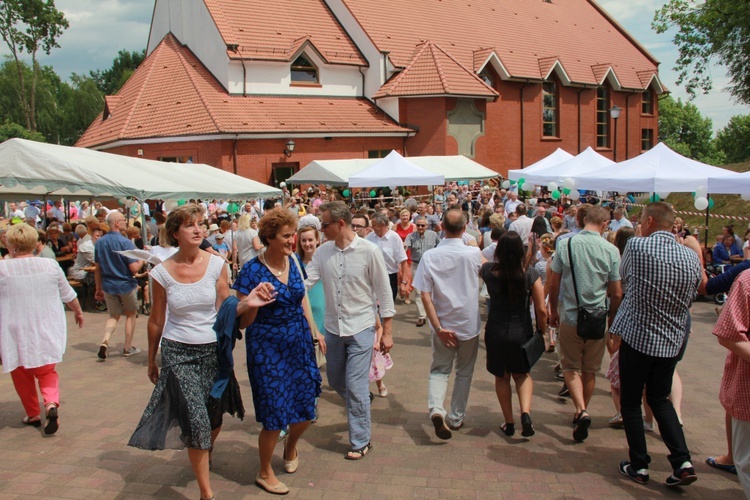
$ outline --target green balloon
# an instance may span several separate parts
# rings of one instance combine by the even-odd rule
[[[375,190],[371,190],[370,193],[370,197],[375,198],[377,194]]]
[[[178,202],[178,206],[182,206],[186,204],[186,200],[182,199],[181,198]]]
[[[524,183],[523,180],[519,180],[517,184],[518,184],[518,190],[521,191],[523,190]]]
[[[658,202],[660,199],[658,195],[654,193],[649,198],[649,202]]]
[[[524,184],[526,182],[525,178],[522,177],[518,179],[518,183],[520,184]]]
[[[694,199],[696,196],[696,192],[692,192],[691,195]]]
[[[555,200],[558,200],[560,197],[560,191],[556,190],[551,193],[551,197]]]
[[[342,193],[344,197],[348,198],[350,195],[350,190],[346,189]]]
[[[569,188],[563,188],[563,192],[565,195],[569,195],[571,191]]]
[[[511,186],[516,185],[516,182],[518,181],[513,180],[509,180]],[[520,184],[522,183],[519,179],[518,183]]]
[[[708,208],[711,209],[714,207],[715,203],[713,199],[714,198],[709,198],[708,202],[709,202]]]

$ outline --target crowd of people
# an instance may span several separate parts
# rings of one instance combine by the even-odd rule
[[[108,208],[101,206],[51,204],[44,213],[34,201],[8,204],[9,229],[0,231],[4,260],[0,261],[0,354],[25,409],[24,423],[52,435],[59,429],[59,392],[55,364],[62,361],[66,336],[63,303],[71,308],[80,327],[85,317],[70,283],[86,283],[109,317],[96,355],[101,362],[108,361],[119,319],[126,316],[121,355],[126,358],[142,352],[134,343],[138,313],[148,314],[148,376],[155,390],[128,444],[146,450],[186,448],[203,499],[213,498],[209,472],[224,413],[244,418],[243,394],[234,374],[233,345],[244,334],[255,418],[263,426],[258,438],[259,470],[254,482],[268,493],[284,495],[290,491],[271,466],[276,443],[283,441],[283,468],[290,475],[300,467],[299,439],[317,418],[323,363],[329,386],[342,397],[347,416],[350,448],[343,458],[361,461],[371,452],[371,382],[380,398],[389,396],[383,378],[394,363],[392,325],[397,300],[417,308],[417,329],[429,325],[432,355],[426,405],[437,439],[448,440],[464,426],[481,333],[480,307],[484,301],[487,313],[484,335],[487,372],[493,374],[504,434],[514,436],[517,424],[513,403],[513,384],[518,398],[521,437],[534,437],[532,367],[543,351],[558,352],[559,395],[573,402],[572,437],[578,443],[588,439],[592,422],[589,407],[606,351],[612,360],[606,372],[614,405],[610,425],[624,428],[629,453],[617,468],[625,477],[642,484],[649,481],[645,433],[658,424],[673,472],[665,481],[667,486],[684,486],[698,480],[680,419],[681,382],[675,370],[686,350],[691,327],[690,308],[696,294],[733,290],[713,332],[729,352],[719,400],[726,410],[728,453],[707,459],[710,466],[738,475],[745,491],[750,493],[750,408],[746,399],[750,360],[746,321],[750,314],[747,248],[728,225],[712,253],[706,253],[668,204],[657,202],[629,215],[621,197],[608,204],[538,197],[521,201],[516,192],[483,184],[451,183],[426,196],[412,196],[402,190],[350,197],[320,188],[288,192],[279,200],[247,200],[231,215],[228,200],[189,200],[167,213],[163,203]],[[21,286],[47,290],[48,306],[13,315],[26,305],[13,302]],[[706,273],[708,256],[726,272],[710,279]],[[39,406],[35,379],[44,399],[45,414]],[[450,377],[454,377],[449,407],[446,402]]]

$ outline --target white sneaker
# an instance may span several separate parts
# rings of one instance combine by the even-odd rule
[[[132,347],[128,350],[123,350],[123,356],[125,357],[129,357],[133,355],[137,354],[141,352],[141,349],[138,348],[134,346],[130,346]]]
[[[643,425],[645,431],[650,432],[654,432],[654,424],[655,423],[651,422],[650,423],[644,420]]]

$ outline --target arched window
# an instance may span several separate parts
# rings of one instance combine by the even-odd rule
[[[610,148],[609,135],[609,122],[610,116],[609,112],[610,106],[609,88],[605,86],[597,87],[596,102],[596,122],[597,148]]]
[[[542,115],[543,133],[543,137],[559,137],[559,115],[558,88],[556,83],[552,81],[548,81],[543,83],[542,91],[543,99]]]
[[[291,81],[301,83],[312,83],[317,84],[319,83],[318,72],[318,68],[313,64],[310,61],[305,54],[301,54],[291,65]]]

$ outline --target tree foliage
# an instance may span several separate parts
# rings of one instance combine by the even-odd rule
[[[0,2],[0,35],[10,50],[12,58],[16,65],[17,76],[19,81],[18,87],[20,102],[27,128],[32,131],[36,131],[37,127],[36,118],[36,90],[40,69],[37,59],[37,54],[40,50],[49,55],[52,49],[59,46],[57,40],[70,25],[63,14],[55,8],[54,0],[5,0]],[[31,84],[28,90],[25,83],[26,78],[20,59],[20,54],[25,52],[31,56]]]
[[[44,142],[44,136],[38,132],[31,132],[21,125],[15,123],[7,122],[0,125],[0,142],[4,142],[9,139],[14,138],[19,138],[37,141],[38,142]]]
[[[728,163],[739,163],[750,159],[750,115],[738,115],[732,117],[727,125],[722,129],[717,132],[716,142],[718,149],[724,153]]]
[[[716,147],[713,137],[712,122],[710,118],[704,118],[696,106],[691,103],[683,103],[680,99],[676,100],[669,96],[660,100],[659,105],[659,139],[672,149],[683,155],[705,163],[716,165],[724,163],[725,157]]]
[[[106,70],[98,70],[90,72],[90,76],[95,82],[101,92],[105,95],[114,95],[124,84],[145,58],[145,50],[129,52],[125,50],[120,50],[116,58],[114,59],[112,67]]]
[[[673,28],[677,30],[673,40],[679,51],[679,57],[675,69],[678,73],[677,85],[683,85],[687,93],[693,98],[698,90],[706,94],[712,87],[710,66],[714,57],[725,66],[731,83],[728,89],[737,102],[750,104],[750,3],[746,0],[670,0],[656,12],[652,27],[659,33],[664,33]]]

